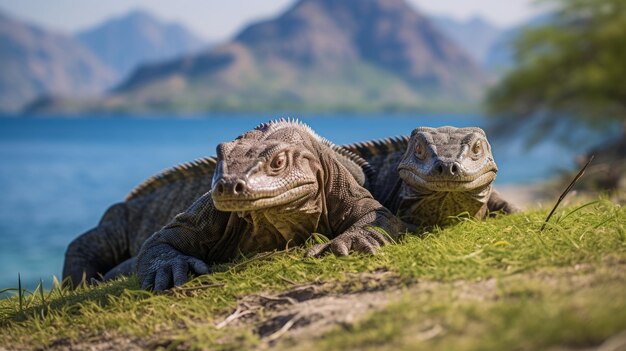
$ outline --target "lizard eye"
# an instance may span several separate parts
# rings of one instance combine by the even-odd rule
[[[474,155],[479,155],[482,151],[482,142],[483,141],[479,140],[475,142],[471,149]]]
[[[415,153],[416,157],[420,160],[422,160],[424,159],[426,155],[426,151],[425,147],[422,142],[418,142],[415,149]]]
[[[285,152],[282,152],[275,156],[271,162],[270,167],[274,170],[280,170],[284,168],[287,162],[287,158]]]

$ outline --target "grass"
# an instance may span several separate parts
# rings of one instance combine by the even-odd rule
[[[337,328],[321,337],[284,348],[291,349],[310,349],[337,350],[353,349],[366,350],[510,350],[542,350],[557,346],[563,349],[580,349],[599,345],[606,339],[626,330],[626,301],[624,289],[626,274],[604,269],[593,269],[594,278],[584,279],[587,284],[571,285],[567,280],[578,277],[587,277],[581,272],[569,272],[562,277],[563,271],[558,271],[555,275],[533,276],[522,275],[498,280],[497,286],[491,291],[485,288],[489,281],[468,285],[487,295],[485,299],[464,298],[454,291],[459,285],[445,284],[423,294],[409,293],[402,299],[347,328]],[[551,282],[545,285],[546,276]]]
[[[135,277],[70,292],[59,285],[49,291],[40,290],[0,300],[0,344],[10,348],[31,348],[60,346],[73,343],[119,342],[115,348],[124,348],[125,343],[148,347],[223,349],[248,349],[263,343],[252,326],[215,328],[236,306],[237,298],[251,294],[280,292],[292,288],[294,284],[325,281],[358,293],[364,286],[354,278],[363,272],[390,271],[398,278],[387,288],[404,289],[404,298],[391,300],[386,307],[348,325],[338,326],[322,335],[300,338],[295,341],[287,338],[275,346],[288,348],[355,349],[456,349],[460,350],[511,349],[527,350],[557,346],[574,348],[598,345],[607,338],[626,329],[626,227],[626,209],[605,200],[599,200],[585,205],[557,210],[544,232],[539,231],[547,212],[540,210],[492,219],[483,222],[461,217],[459,224],[445,229],[435,229],[420,237],[408,236],[401,244],[386,246],[377,256],[355,255],[343,258],[328,256],[318,259],[303,259],[304,248],[266,254],[218,267],[214,274],[198,277],[179,289],[159,295],[140,290]],[[460,293],[468,289],[473,292],[470,299]]]

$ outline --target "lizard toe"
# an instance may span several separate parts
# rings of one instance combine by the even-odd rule
[[[323,253],[327,251],[328,243],[323,243],[325,244],[317,244],[311,247],[306,251],[305,256],[306,257],[318,257],[322,255]]]
[[[170,267],[162,268],[157,271],[154,286],[154,291],[157,292],[164,291],[172,286],[172,271]]]
[[[201,260],[193,257],[187,257],[187,261],[188,265],[192,268],[195,273],[200,275],[209,273],[209,268],[207,264]]]
[[[187,263],[181,260],[180,262],[177,262],[177,264],[173,265],[172,270],[173,280],[174,286],[178,286],[182,285],[187,281],[188,277],[188,267]]]
[[[142,277],[141,278],[142,283],[141,286],[142,289],[147,290],[154,286],[154,282],[156,274],[155,272],[150,272],[152,273],[148,273],[146,276]]]
[[[340,240],[335,239],[330,243],[329,250],[333,253],[338,256],[345,256],[349,255],[350,250],[351,246],[351,242],[350,241]]]
[[[379,242],[372,238],[367,236],[360,237],[355,238],[353,245],[354,251],[369,254],[375,254],[380,246]]]

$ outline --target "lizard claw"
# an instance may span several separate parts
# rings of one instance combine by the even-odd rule
[[[349,253],[349,249],[344,242],[336,242],[330,241],[332,242],[322,244],[318,244],[308,249],[305,255],[307,257],[319,257],[328,252],[332,252],[334,254],[338,256],[347,256]]]
[[[160,244],[144,250],[143,249],[138,258],[138,267],[137,272],[141,282],[141,287],[144,289],[152,288],[155,292],[166,290],[172,287],[184,284],[188,278],[188,273],[205,274],[209,272],[208,266],[202,261],[196,258],[182,254],[167,244]]]
[[[346,256],[353,252],[357,252],[369,254],[376,254],[378,248],[388,242],[380,233],[374,234],[368,231],[360,231],[362,232],[343,233],[329,242],[312,246],[306,253],[306,257],[319,257],[325,253],[330,252],[338,256]]]

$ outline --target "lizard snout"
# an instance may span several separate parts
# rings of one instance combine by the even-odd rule
[[[464,172],[462,166],[458,162],[454,161],[450,162],[451,161],[447,161],[437,160],[433,166],[430,171],[430,176],[437,178],[446,177],[456,177],[463,176]]]
[[[223,177],[214,183],[212,190],[213,194],[220,196],[237,196],[249,192],[249,188],[247,183],[245,180],[238,177],[226,178],[228,177]]]

